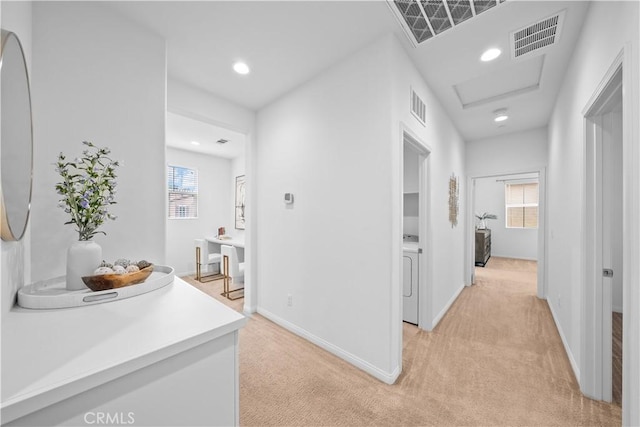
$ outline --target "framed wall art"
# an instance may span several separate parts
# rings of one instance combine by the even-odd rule
[[[235,228],[240,230],[244,230],[245,228],[245,174],[240,176],[236,177],[235,186]]]

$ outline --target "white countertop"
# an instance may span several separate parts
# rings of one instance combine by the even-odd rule
[[[228,239],[221,239],[215,236],[206,236],[205,239],[207,241],[219,244],[232,246],[236,247],[243,248],[245,247],[244,238],[232,237]]]
[[[83,307],[54,310],[32,310],[14,307],[2,321],[2,420],[7,422],[174,355],[241,328],[247,320],[244,316],[189,285],[176,277],[172,284],[152,292],[119,301]]]

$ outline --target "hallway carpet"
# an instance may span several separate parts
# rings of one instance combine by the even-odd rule
[[[357,426],[362,425],[398,426],[407,425],[472,425],[476,426],[513,425],[621,425],[620,407],[588,399],[581,395],[547,305],[535,296],[535,263],[493,257],[485,268],[477,268],[476,285],[464,289],[448,313],[432,333],[404,324],[403,371],[395,385],[386,385],[301,338],[294,335],[256,314],[240,332],[240,425],[308,426],[313,425]],[[219,293],[214,283],[197,287],[213,295]]]

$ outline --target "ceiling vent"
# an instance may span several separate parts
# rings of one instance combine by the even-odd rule
[[[515,31],[511,33],[511,51],[513,59],[537,53],[541,50],[554,44],[559,40],[565,11],[560,12],[524,28]]]
[[[411,93],[411,113],[424,125],[426,125],[426,107],[424,102],[416,93],[412,88]]]
[[[502,3],[507,0],[387,0],[388,5],[398,20],[409,39],[415,47],[424,42]]]

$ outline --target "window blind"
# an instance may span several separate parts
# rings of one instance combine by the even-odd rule
[[[539,187],[536,181],[531,183],[505,183],[505,194],[506,224],[507,228],[538,228],[538,211]]]
[[[168,166],[168,216],[170,219],[183,218],[197,218],[198,192],[198,175],[197,170],[183,167],[173,166]]]

